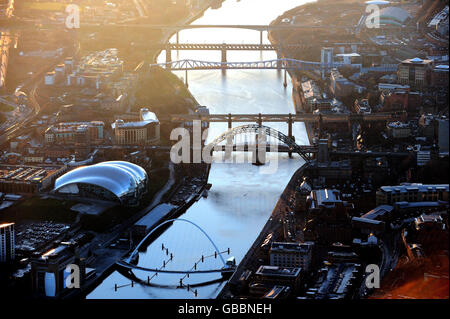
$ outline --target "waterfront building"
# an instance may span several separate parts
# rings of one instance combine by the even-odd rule
[[[301,100],[303,105],[306,112],[311,112],[314,110],[313,106],[315,101],[322,99],[320,88],[311,80],[304,82],[301,83],[302,92],[300,95]]]
[[[306,271],[308,271],[312,262],[312,256],[313,252],[314,244],[313,242],[300,243],[288,242],[274,242],[271,246],[269,253],[271,266],[288,267],[298,267]]]
[[[4,223],[0,225],[0,263],[11,262],[9,261],[14,261],[15,257],[15,234],[14,223]]]
[[[31,260],[31,266],[32,286],[33,294],[38,297],[55,298],[59,298],[63,294],[68,292],[66,280],[71,273],[66,269],[68,265],[77,265],[80,270],[80,285],[82,285],[85,277],[85,269],[83,261],[76,257],[76,250],[77,248],[70,244],[63,244],[53,249],[52,249],[40,256]]]
[[[70,198],[76,197],[89,198],[93,198],[120,203],[122,205],[128,206],[137,204],[147,188],[148,178],[146,171],[140,166],[128,162],[118,161],[112,161],[110,162],[104,162],[89,166],[79,167],[65,174],[57,179],[55,183],[54,192],[60,195]]]
[[[315,285],[306,292],[306,297],[309,299],[341,299],[350,298],[354,287],[357,287],[356,283],[357,283],[361,273],[361,268],[360,264],[352,263],[340,263],[336,264],[329,264],[319,270],[319,278]]]
[[[376,193],[376,201],[377,205],[391,205],[397,202],[413,202],[436,201],[449,201],[449,184],[432,184],[410,183],[404,183],[397,186],[382,186]]]
[[[318,190],[313,190],[307,200],[308,213],[307,217],[308,221],[305,228],[305,240],[318,241],[324,243],[331,243],[338,242],[345,243],[350,241],[352,237],[352,231],[350,221],[349,212],[353,209],[353,205],[347,202],[342,200],[340,191],[331,189],[322,189]]]
[[[278,285],[287,286],[294,290],[298,288],[300,284],[303,271],[301,268],[293,267],[283,267],[263,265],[258,268],[255,274],[256,281],[257,281],[266,285]]]
[[[296,211],[298,212],[302,212],[306,211],[306,201],[308,196],[311,192],[312,188],[311,187],[305,178],[301,184],[296,188],[295,195],[295,201]]]
[[[431,84],[430,83],[431,70],[433,66],[433,60],[425,60],[418,58],[408,59],[401,62],[398,66],[397,76],[399,81],[401,84],[410,85],[410,87],[421,89]]]

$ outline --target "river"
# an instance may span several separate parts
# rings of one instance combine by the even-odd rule
[[[259,167],[248,163],[218,163],[223,154],[215,155],[216,163],[212,164],[209,181],[212,185],[207,198],[202,198],[184,213],[182,217],[196,223],[210,235],[221,251],[229,249],[238,262],[243,258],[269,217],[279,197],[293,174],[304,162],[297,154],[290,160],[287,154],[270,153],[267,158],[278,166],[275,173],[268,174]],[[200,104],[208,107],[211,113],[295,113],[292,97],[292,86],[289,82],[287,88],[283,88],[283,72],[275,70],[228,70],[225,75],[220,71],[190,71],[188,77],[190,90]],[[169,299],[186,298],[215,298],[226,282],[213,282],[220,278],[220,274],[196,274],[183,279],[183,284],[192,286],[191,290],[174,288],[184,275],[160,274],[150,280],[156,286],[147,286],[139,284],[128,285],[115,291],[114,285],[126,285],[131,281],[117,272],[114,272],[87,296],[88,299],[136,299],[159,298]],[[167,264],[166,269],[189,269],[203,256],[214,254],[213,246],[201,232],[188,223],[177,222],[172,225],[139,255],[139,265],[146,267],[160,267],[169,257],[162,248],[163,243],[175,257]],[[203,16],[193,23],[197,24],[268,24],[284,12],[311,0],[226,0],[218,10],[208,9]],[[180,31],[179,38],[180,43],[259,43],[260,32],[250,30],[232,29],[193,29]],[[276,52],[228,51],[228,61],[256,61],[276,58]],[[189,58],[210,61],[220,61],[220,52],[210,51],[173,51],[173,60]],[[293,132],[298,144],[309,144],[304,123],[294,123]],[[219,258],[210,257],[198,263],[198,269],[216,269],[223,266]],[[213,123],[209,130],[209,141],[227,129],[227,123]],[[287,134],[287,123],[265,123],[264,124]],[[136,276],[145,280],[150,274],[135,270]],[[164,51],[157,60],[164,63],[165,55]],[[244,154],[234,154],[233,159],[241,158]],[[264,43],[269,43],[265,32]],[[184,72],[178,72],[179,77],[184,77]],[[214,283],[195,286],[210,281]],[[170,41],[175,42],[175,35]],[[230,256],[224,254],[225,259]]]

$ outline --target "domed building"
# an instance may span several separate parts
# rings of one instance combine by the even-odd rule
[[[123,161],[110,161],[100,163],[93,165],[80,167],[73,170],[56,179],[55,183],[54,192],[61,195],[88,198],[118,202],[122,205],[129,206],[137,204],[147,188],[148,178],[146,171],[141,167],[132,163]]]
[[[380,12],[380,22],[382,25],[401,26],[406,24],[408,20],[412,18],[410,14],[405,10],[401,8],[397,7],[384,7]]]

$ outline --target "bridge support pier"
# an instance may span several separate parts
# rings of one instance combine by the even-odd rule
[[[261,136],[258,131],[256,134],[256,147],[252,155],[252,164],[255,165],[264,165],[266,162],[266,144],[265,136]],[[260,113],[259,112],[257,121],[258,127],[262,127],[262,114]],[[264,145],[264,148],[260,150],[259,145],[260,147],[260,144]]]
[[[221,62],[223,63],[227,63],[227,51],[225,47],[224,46],[221,50]],[[226,65],[222,66],[222,73],[225,73],[226,71],[226,66],[224,66]]]
[[[282,59],[282,55],[280,51],[281,50],[277,50],[277,60],[281,60]],[[278,62],[277,65],[277,69],[280,70],[281,70],[282,66],[281,62]]]
[[[179,32],[176,32],[176,43],[178,46],[179,42]]]
[[[171,63],[172,61],[172,54],[171,50],[169,46],[167,46],[166,49],[166,63]],[[170,70],[171,68],[170,64],[167,64],[166,67],[166,69]]]
[[[230,112],[228,115],[228,128],[229,130],[232,129],[232,116]]]
[[[260,45],[264,44],[263,43],[263,31],[260,31]]]
[[[287,86],[287,71],[285,68],[284,73],[284,80],[283,85],[285,89]]]
[[[295,140],[293,136],[292,130],[293,122],[292,115],[293,114],[289,113],[288,126],[288,137],[293,140]],[[288,153],[290,158],[292,158],[292,150],[288,150],[290,151]]]
[[[185,73],[185,85],[188,89],[189,86],[188,83],[188,70],[186,70]]]

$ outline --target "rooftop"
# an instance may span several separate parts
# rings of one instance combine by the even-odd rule
[[[269,266],[263,265],[261,266],[260,266],[255,274],[258,275],[262,275],[268,277],[289,277],[295,278],[300,275],[301,269],[302,268],[287,267]]]

